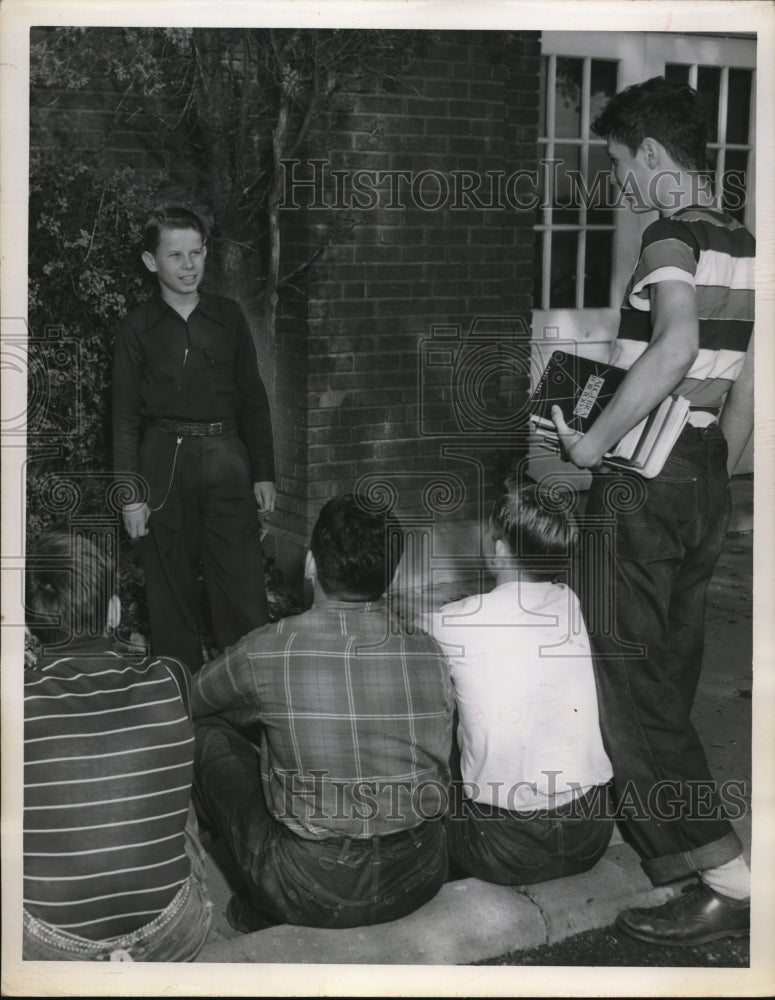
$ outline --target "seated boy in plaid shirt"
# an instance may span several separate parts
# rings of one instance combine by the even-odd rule
[[[305,571],[313,586],[314,602],[308,611],[256,629],[200,670],[193,684],[193,711],[196,723],[196,788],[203,814],[223,840],[242,874],[243,890],[232,898],[226,915],[237,930],[250,931],[275,923],[342,928],[390,921],[410,913],[434,896],[448,875],[442,815],[448,800],[453,701],[448,670],[436,640],[425,634],[406,635],[390,616],[384,597],[404,548],[398,520],[375,512],[350,493],[327,502],[313,530]]]

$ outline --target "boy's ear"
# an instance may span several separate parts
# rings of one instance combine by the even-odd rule
[[[149,251],[144,251],[141,256],[143,262],[149,271],[156,273],[157,271],[157,267],[154,255]]]
[[[499,559],[508,559],[512,557],[512,554],[506,542],[501,537],[495,541],[494,550],[495,557]]]
[[[316,564],[313,556],[310,550],[308,550],[305,557],[304,574],[304,578],[308,580],[314,580],[316,577]]]
[[[664,149],[658,141],[648,136],[643,139],[640,147],[642,151],[644,159],[648,167],[653,168],[659,165],[661,160]]]

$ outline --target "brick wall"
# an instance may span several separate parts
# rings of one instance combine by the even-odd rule
[[[530,321],[533,247],[533,213],[516,211],[496,192],[494,175],[535,168],[538,108],[539,36],[496,32],[442,32],[435,35],[406,78],[391,87],[359,93],[348,113],[333,116],[326,149],[314,151],[325,163],[302,161],[287,168],[286,202],[304,207],[286,209],[286,221],[294,217],[306,233],[328,224],[337,212],[355,225],[329,249],[307,285],[307,332],[306,459],[293,486],[296,497],[306,494],[307,529],[324,500],[366,477],[368,485],[398,492],[399,511],[408,516],[462,517],[475,515],[493,487],[524,453],[523,423],[519,410],[527,383],[520,366]],[[303,182],[317,181],[314,197]]]

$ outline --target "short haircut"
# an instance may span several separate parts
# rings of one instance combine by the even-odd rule
[[[168,206],[154,212],[148,219],[145,225],[142,244],[143,251],[155,253],[158,248],[162,231],[166,229],[170,230],[193,229],[199,233],[204,244],[206,237],[206,230],[202,219],[194,212],[186,208],[175,206]]]
[[[333,498],[322,508],[312,532],[310,548],[315,561],[318,581],[326,595],[343,600],[375,600],[385,593],[391,582],[403,552],[404,540],[400,523],[396,517],[384,511],[375,511],[364,497],[351,493]]]
[[[25,571],[25,601],[26,623],[31,633],[44,645],[59,645],[77,638],[92,637],[103,632],[107,621],[109,602],[115,591],[115,567],[113,561],[85,536],[63,530],[51,530],[28,542]]]
[[[569,513],[573,503],[573,497],[569,490],[559,487],[542,487],[536,483],[519,484],[511,483],[494,501],[490,518],[490,528],[494,539],[504,541],[512,555],[518,560],[544,556],[567,556],[571,553],[576,525]],[[530,569],[540,572],[540,566],[531,566]],[[552,575],[557,571],[555,567],[548,570]]]
[[[666,149],[676,164],[687,170],[706,170],[707,121],[704,109],[698,98],[697,92],[688,85],[670,82],[663,77],[654,77],[642,83],[630,86],[614,96],[590,125],[597,135],[625,145],[633,155],[647,136],[655,139]]]

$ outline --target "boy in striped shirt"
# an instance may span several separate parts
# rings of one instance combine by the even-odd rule
[[[594,579],[581,600],[593,647],[603,738],[613,766],[615,790],[637,797],[636,817],[625,820],[628,835],[653,883],[658,886],[699,873],[700,882],[659,908],[624,910],[616,922],[626,933],[648,942],[687,946],[720,938],[748,935],[750,916],[750,874],[690,717],[702,664],[706,591],[726,534],[730,506],[729,479],[751,435],[753,424],[754,239],[745,227],[717,206],[703,178],[707,126],[695,90],[657,77],[618,93],[593,123],[594,132],[606,139],[614,177],[626,199],[660,215],[643,233],[639,258],[622,306],[620,326],[611,361],[629,371],[612,400],[585,435],[569,429],[557,408],[553,415],[568,461],[594,472],[587,509],[589,524],[610,533],[615,554],[610,580]],[[691,415],[661,474],[649,480],[601,466],[602,455],[671,392],[689,398]]]
[[[194,742],[189,707],[188,672],[177,660],[157,658],[130,658],[112,651],[107,633],[119,623],[120,604],[112,586],[113,566],[94,544],[79,533],[51,532],[28,546],[26,573],[27,627],[42,646],[37,661],[25,667],[24,835],[23,959],[30,960],[191,961],[204,944],[212,918],[204,880],[204,860],[191,801]]]

